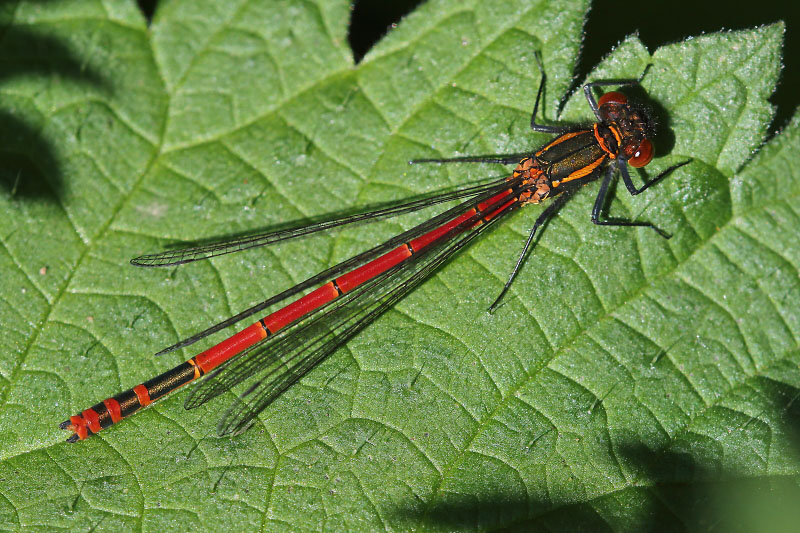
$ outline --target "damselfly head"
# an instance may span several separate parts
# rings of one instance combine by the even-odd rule
[[[642,167],[648,164],[652,159],[654,151],[652,143],[649,139],[653,137],[655,128],[656,127],[643,106],[628,103],[627,96],[619,92],[607,92],[599,98],[598,103],[600,113],[606,126],[616,131],[617,142],[617,154],[626,160],[631,166]]]

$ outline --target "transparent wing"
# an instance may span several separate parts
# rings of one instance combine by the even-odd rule
[[[284,301],[308,289],[335,278],[379,256],[397,246],[440,225],[449,220],[455,215],[462,214],[457,210],[466,208],[456,206],[416,227],[326,270],[231,317],[166,348],[155,355],[161,355],[190,345],[204,338],[268,308]],[[506,179],[499,179],[480,185],[443,194],[426,199],[438,203],[462,197],[490,197],[513,184]],[[413,205],[414,209],[408,208],[407,212],[423,208],[413,201],[396,207],[400,208]],[[313,231],[322,231],[318,228]]]
[[[278,396],[315,366],[414,288],[450,257],[518,206],[514,205],[482,225],[472,226],[481,217],[480,213],[455,228],[445,237],[389,270],[346,293],[283,330],[255,345],[223,365],[195,387],[186,401],[186,408],[193,408],[229,390],[247,379],[254,379],[253,383],[227,411],[219,423],[218,433],[222,435],[244,431],[257,415]],[[461,214],[482,197],[464,203],[452,210]],[[493,190],[484,197],[489,198],[497,192]]]
[[[366,212],[326,219],[296,227],[283,228],[279,230],[233,238],[193,247],[142,255],[130,260],[132,265],[146,267],[161,267],[178,265],[237,252],[315,233],[354,223],[392,217],[416,211],[434,205],[479,194],[495,186],[504,180],[500,179],[469,187],[421,196],[410,201],[386,206]]]

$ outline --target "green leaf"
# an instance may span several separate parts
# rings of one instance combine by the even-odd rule
[[[481,165],[407,166],[409,158],[528,151],[548,139],[527,129],[540,74],[533,54],[540,50],[548,76],[542,117],[547,123],[592,119],[581,91],[572,83],[588,1],[428,2],[401,22],[356,67],[346,45],[349,1],[166,2],[148,28],[133,2],[21,2],[3,11],[0,182],[0,324],[0,529],[219,529],[549,529],[764,528],[767,519],[795,525],[799,458],[800,339],[798,219],[800,116],[764,145],[773,111],[767,100],[779,77],[783,24],[693,38],[648,52],[635,36],[624,41],[591,73],[591,79],[639,76],[650,63],[642,85],[662,114],[662,135],[651,173],[692,157],[692,162],[637,198],[618,187],[608,214],[654,222],[674,235],[668,242],[646,228],[599,228],[588,220],[596,184],[575,197],[549,224],[500,310],[485,312],[507,277],[540,206],[526,208],[464,252],[267,408],[254,428],[235,438],[217,438],[213,429],[231,396],[186,412],[183,391],[80,444],[67,444],[57,424],[76,412],[173,366],[195,352],[153,358],[149,355],[431,215],[427,212],[169,270],[133,269],[127,260],[173,242],[229,234],[503,175],[509,168]]]

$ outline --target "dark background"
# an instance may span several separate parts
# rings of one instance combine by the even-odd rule
[[[770,101],[778,107],[772,130],[781,129],[791,117],[798,105],[800,90],[800,2],[789,0],[679,0],[642,2],[611,0],[594,0],[586,25],[582,52],[578,67],[577,80],[584,79],[593,66],[626,36],[638,30],[641,39],[651,52],[662,45],[704,33],[749,28],[782,20],[786,23],[786,38],[784,48],[784,68],[778,88]],[[349,35],[349,40],[356,62],[360,60],[379,39],[424,0],[354,0]],[[157,0],[139,0],[140,5],[149,18],[153,15]]]
[[[628,35],[638,30],[641,39],[651,52],[662,45],[682,40],[686,37],[728,29],[743,29],[783,20],[786,24],[786,38],[784,48],[784,68],[778,88],[770,101],[778,107],[772,130],[782,128],[791,117],[798,104],[800,92],[800,3],[787,0],[759,0],[746,2],[735,0],[681,0],[640,2],[628,1],[594,0],[586,25],[582,51],[576,78],[581,81],[612,47]],[[357,62],[395,23],[420,4],[421,0],[359,0],[354,3],[349,40]]]

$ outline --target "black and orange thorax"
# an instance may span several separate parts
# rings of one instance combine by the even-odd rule
[[[521,177],[533,185],[528,203],[536,203],[561,192],[582,186],[598,178],[607,167],[610,162],[616,159],[621,138],[619,131],[612,125],[594,124],[592,127],[562,134],[530,156],[522,160],[514,171],[512,179]]]

